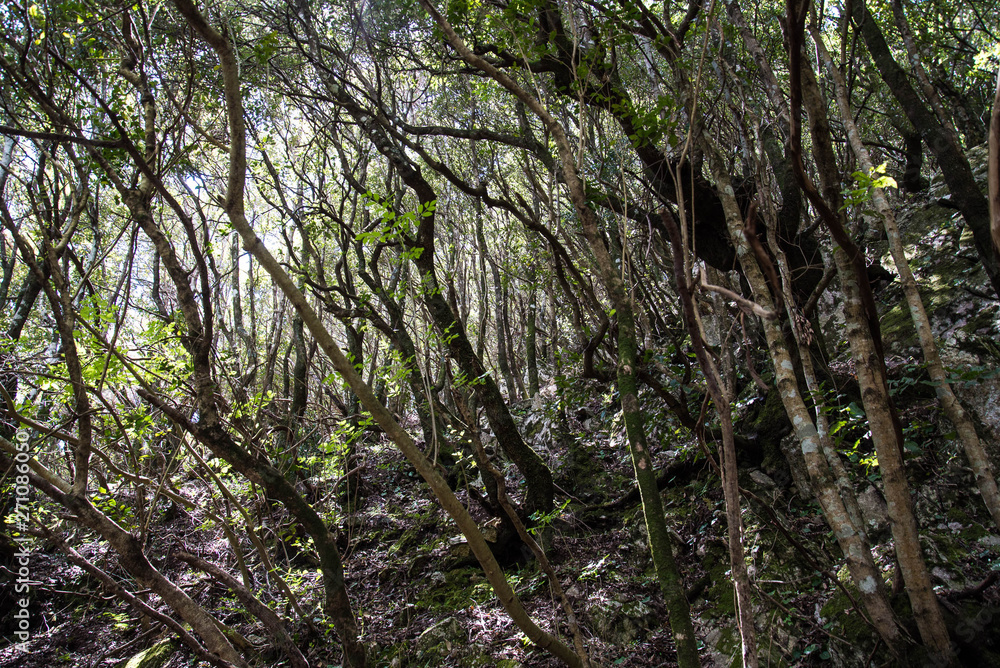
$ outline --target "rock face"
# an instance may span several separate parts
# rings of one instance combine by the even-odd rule
[[[985,442],[989,452],[995,463],[998,459],[998,445],[1000,445],[1000,378],[981,378],[976,381],[955,384],[953,388],[961,402],[975,415],[992,442],[992,449],[989,442]]]
[[[917,280],[944,366],[955,368],[957,376],[952,383],[955,393],[993,442],[994,447],[990,454],[996,459],[995,443],[1000,439],[1000,380],[997,376],[1000,358],[1000,303],[993,298],[989,283],[975,250],[971,232],[950,200],[942,178],[939,174],[934,176],[928,198],[909,201],[900,207],[897,217],[910,267]],[[922,356],[909,311],[897,281],[880,292],[882,331],[887,353],[919,364]],[[988,152],[984,145],[967,151],[974,173],[985,193]],[[873,255],[880,255],[882,266],[893,268],[886,241],[869,244]]]

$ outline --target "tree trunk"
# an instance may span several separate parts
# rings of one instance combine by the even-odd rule
[[[239,252],[239,238],[235,233],[232,238],[231,255],[232,272],[233,316],[234,329],[247,354],[247,362],[248,370],[242,377],[240,382],[239,391],[245,393],[245,388],[253,385],[255,380],[258,362],[257,357],[257,348],[252,336],[245,327],[240,277]],[[250,297],[251,311],[253,303],[253,290],[249,289],[248,293]]]
[[[535,397],[539,391],[539,384],[537,354],[537,313],[537,288],[535,284],[535,267],[533,263],[529,269],[529,294],[527,310],[526,335],[526,361],[528,380],[528,392],[529,398]]]
[[[204,642],[208,649],[224,661],[241,668],[247,665],[220,629],[219,622],[187,595],[182,589],[162,575],[147,559],[138,540],[97,509],[86,499],[69,489],[65,489],[32,473],[30,477],[33,485],[74,514],[80,523],[101,535],[111,546],[119,556],[119,562],[138,582],[156,594],[187,623]],[[0,456],[0,460],[7,460],[6,456]]]
[[[496,260],[488,257],[491,267],[494,291],[494,327],[498,366],[506,385],[507,395],[511,401],[515,401],[517,397],[517,389],[515,385],[508,357],[508,343],[507,339],[509,334],[505,326],[506,294]],[[487,251],[484,243],[483,252]]]
[[[535,113],[551,134],[559,152],[565,180],[572,201],[582,221],[583,229],[616,312],[618,327],[619,354],[617,376],[630,451],[642,499],[648,537],[655,567],[670,615],[670,621],[681,667],[686,668],[700,665],[688,602],[684,594],[681,577],[672,553],[652,463],[646,439],[636,380],[638,369],[638,348],[635,331],[633,305],[597,225],[596,216],[588,204],[583,185],[578,176],[572,151],[563,128],[540,103],[506,75],[472,52],[448,23],[428,1],[422,0],[423,5],[442,29],[451,44],[463,59],[504,86]]]
[[[446,338],[449,351],[484,410],[501,448],[511,459],[526,479],[525,510],[529,515],[537,511],[548,512],[552,509],[554,491],[551,472],[539,455],[525,443],[494,378],[485,368],[473,349],[466,335],[464,325],[458,320],[442,294],[436,278],[433,263],[433,250],[424,246],[424,250],[414,262],[422,276],[423,298],[437,328]]]
[[[996,85],[989,130],[988,183],[989,195],[989,207],[991,223],[991,235],[993,243],[993,250],[996,257],[1000,258],[1000,68],[998,68]]]
[[[467,538],[470,548],[481,564],[501,603],[518,626],[530,640],[574,668],[583,665],[580,657],[558,639],[540,629],[527,614],[496,561],[476,523],[429,460],[419,451],[409,435],[376,399],[370,387],[366,385],[345,356],[305,297],[255,233],[246,218],[243,203],[246,168],[246,135],[243,117],[244,113],[235,51],[226,37],[211,28],[190,0],[177,0],[178,8],[192,26],[213,49],[219,58],[223,75],[228,121],[231,134],[229,174],[225,209],[229,219],[242,238],[246,249],[252,253],[288,298],[336,369],[358,396],[360,401],[427,482],[445,510],[451,515]],[[364,647],[357,643],[356,630],[351,639],[359,651],[357,655],[347,654],[351,665],[360,668],[365,665]],[[341,610],[351,610],[344,589]],[[309,24],[308,9],[303,9],[303,19]]]
[[[673,250],[674,272],[683,311],[683,318],[711,397],[719,416],[723,443],[720,451],[722,483],[726,508],[728,545],[730,556],[732,578],[736,595],[736,606],[741,637],[742,660],[744,668],[755,668],[758,664],[756,636],[751,591],[742,542],[743,530],[740,508],[740,497],[730,400],[723,387],[719,373],[707,349],[702,332],[702,326],[690,289],[684,259],[688,252],[683,244],[679,224],[663,212],[661,216],[669,232]]]
[[[209,575],[231,591],[246,610],[260,621],[271,640],[285,655],[293,668],[309,668],[309,664],[298,648],[279,617],[230,574],[216,565],[190,553],[175,551],[174,556]]]

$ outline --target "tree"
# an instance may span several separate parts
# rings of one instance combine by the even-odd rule
[[[233,553],[232,569],[182,549],[176,557],[224,585],[296,666],[312,660],[292,644],[286,625],[316,626],[276,567],[288,552],[315,562],[323,578],[323,615],[337,631],[347,666],[371,661],[334,523],[365,508],[364,493],[385,474],[365,464],[371,442],[389,438],[463,534],[501,604],[529,641],[571,666],[591,661],[552,533],[561,493],[578,496],[584,483],[553,480],[569,459],[586,460],[585,446],[566,452],[580,386],[617,416],[642,509],[648,546],[681,665],[701,663],[687,585],[661,495],[670,478],[658,470],[682,437],[717,464],[744,666],[761,661],[757,622],[769,605],[748,565],[746,512],[760,509],[759,497],[746,494],[746,464],[780,461],[779,440],[791,432],[866,619],[900,662],[910,650],[859,509],[855,487],[868,479],[839,452],[830,415],[851,400],[863,406],[892,523],[896,557],[925,650],[934,660],[953,661],[948,629],[929,579],[910,493],[911,470],[890,385],[871,260],[843,175],[858,172],[874,184],[880,161],[916,192],[924,183],[922,139],[941,170],[995,292],[999,285],[988,204],[971,170],[969,145],[984,138],[990,89],[981,71],[994,21],[977,3],[851,3],[847,6],[706,4],[515,0],[505,3],[257,3],[235,6],[18,3],[3,7],[0,185],[0,323],[8,334],[0,374],[3,391],[2,464],[11,463],[14,430],[28,428],[37,447],[30,482],[81,526],[108,541],[128,575],[120,580],[87,559],[54,521],[33,528],[137,611],[167,624],[197,655],[222,666],[257,661],[208,604],[195,601],[151,555],[159,503],[194,509],[185,480],[208,489],[206,531],[221,531]],[[997,515],[996,489],[981,435],[951,390],[913,274],[889,215],[895,201],[874,190],[942,410],[961,434],[988,508]],[[536,621],[503,570],[529,553],[541,564],[573,640]],[[526,429],[521,415],[552,403],[551,443]],[[832,87],[825,89],[804,48],[806,20]],[[772,407],[766,431],[745,414],[755,400]],[[499,537],[487,542],[481,524],[498,520]],[[165,601],[160,611],[142,599],[146,588]],[[843,306],[843,326],[831,315],[830,301]],[[853,378],[827,362],[852,362]],[[287,620],[269,611],[281,601]]]

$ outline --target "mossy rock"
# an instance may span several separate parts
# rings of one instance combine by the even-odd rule
[[[871,644],[874,633],[865,620],[863,615],[857,613],[849,597],[842,591],[838,590],[822,607],[820,613],[821,618],[830,621],[840,627],[841,633],[845,638],[853,644]],[[848,589],[855,600],[859,600],[860,593],[852,585],[848,585]]]
[[[429,577],[429,584],[415,603],[417,609],[446,614],[461,610],[472,604],[482,604],[492,600],[494,595],[491,587],[479,568],[470,567],[468,568],[456,568],[445,573],[439,572],[432,573]]]
[[[478,654],[474,654],[463,657],[458,664],[459,668],[525,668],[525,664],[513,659],[497,659],[493,656]]]
[[[174,654],[177,650],[177,646],[176,641],[169,639],[160,642],[119,663],[117,668],[161,668]]]
[[[403,552],[407,551],[409,546],[417,541],[421,535],[420,527],[412,527],[405,530],[399,538],[390,547],[388,551],[390,555],[399,552]]]
[[[369,655],[369,666],[377,666],[380,668],[400,668],[409,665],[409,659],[413,654],[413,649],[410,641],[405,640],[398,644],[382,647],[377,649]]]
[[[982,524],[973,522],[961,531],[959,535],[964,540],[970,543],[975,542],[988,535],[988,533]]]
[[[962,564],[968,554],[968,549],[957,535],[951,533],[948,529],[943,530],[939,529],[920,536],[920,540],[924,557],[928,567],[934,576],[946,583],[949,588],[961,588],[968,584],[962,574]]]
[[[881,330],[883,341],[889,349],[899,353],[908,352],[915,348],[919,343],[908,306],[904,298],[898,302],[880,318]]]
[[[745,439],[737,455],[742,463],[760,467],[769,476],[775,479],[781,487],[787,487],[791,481],[791,474],[786,456],[782,451],[781,442],[791,431],[791,424],[788,418],[779,392],[773,387],[761,401],[757,401],[749,416],[739,424],[738,430]]]
[[[621,597],[609,600],[602,601],[588,609],[588,615],[592,628],[597,635],[615,646],[623,646],[644,638],[649,630],[658,625],[657,617],[652,608],[643,602]]]
[[[711,539],[707,545],[705,553],[702,559],[702,564],[707,573],[710,583],[704,595],[705,601],[713,607],[705,611],[705,615],[712,618],[735,619],[736,613],[735,590],[729,575],[730,565],[728,550],[725,543]]]
[[[964,287],[980,289],[985,280],[981,263],[970,259],[974,243],[971,231],[954,208],[935,203],[905,207],[899,217],[906,255],[920,285],[920,292],[946,365],[950,356],[974,354],[986,360],[1000,354],[995,345],[997,331],[997,305],[960,289]],[[920,347],[907,305],[897,282],[886,291],[888,306],[880,319],[883,338],[889,351],[899,354],[918,354]],[[881,261],[886,266],[894,266],[886,254]]]
[[[704,632],[705,644],[709,649],[709,653],[715,665],[731,668],[737,668],[742,665],[741,648],[741,642],[738,630],[732,625],[725,625],[709,628]]]
[[[467,633],[459,620],[454,617],[448,617],[429,627],[420,634],[415,643],[415,648],[418,656],[426,658],[436,656],[446,657],[451,655],[458,649],[464,647],[467,643]]]
[[[594,446],[582,440],[566,436],[566,454],[563,459],[559,474],[559,484],[582,498],[591,499],[595,497],[595,493],[600,487],[597,483],[599,475],[603,475],[603,470],[599,462],[598,451]]]

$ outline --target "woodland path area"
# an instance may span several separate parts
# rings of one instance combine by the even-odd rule
[[[1000,3],[996,0],[791,0],[741,5],[737,0],[354,0],[106,2],[102,0],[0,1],[0,666],[389,668],[418,667],[1000,666],[1000,232]]]

